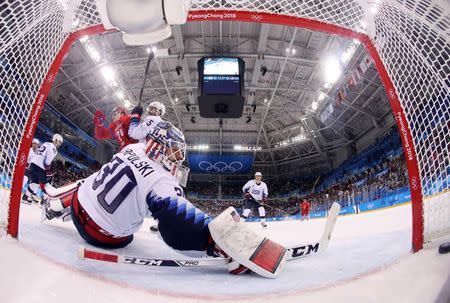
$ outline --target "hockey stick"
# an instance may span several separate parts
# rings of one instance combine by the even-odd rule
[[[145,86],[146,81],[150,64],[150,63],[154,57],[154,55],[153,51],[150,51],[150,52],[146,65],[145,69],[143,82],[140,93],[139,98],[138,104],[140,107],[141,103],[142,97]]]
[[[127,264],[140,265],[152,267],[214,267],[226,265],[230,262],[228,258],[195,258],[182,260],[170,259],[165,259],[142,257],[127,256],[93,250],[80,246],[78,255],[81,260],[87,259],[107,262]]]
[[[307,244],[303,244],[298,246],[289,248],[288,251],[288,260],[291,260],[300,258],[320,253],[326,250],[329,244],[330,239],[338,216],[340,211],[340,205],[335,202],[331,207],[328,213],[328,217],[320,241]]]

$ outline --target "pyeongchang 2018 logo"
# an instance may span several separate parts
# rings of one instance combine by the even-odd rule
[[[209,173],[236,173],[240,171],[243,167],[244,166],[242,162],[236,161],[230,162],[232,163],[228,163],[221,161],[213,163],[212,163],[208,161],[202,161],[198,164],[198,168],[203,171]]]
[[[196,14],[190,14],[188,15],[188,19],[193,20],[202,20],[221,19],[236,19],[237,17],[238,16],[234,13],[207,13],[201,14],[194,13]]]
[[[43,106],[44,100],[44,94],[40,94],[37,102],[35,110],[32,112],[31,119],[30,127],[27,130],[26,138],[30,139],[33,137],[33,133],[34,127],[37,123],[38,121],[38,116]]]

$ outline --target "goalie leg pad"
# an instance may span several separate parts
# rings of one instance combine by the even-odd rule
[[[246,267],[260,275],[270,278],[276,278],[284,266],[287,256],[287,250],[279,244],[267,238],[262,234],[254,231],[246,224],[239,223],[239,217],[236,211],[233,207],[229,207],[211,222],[208,226],[212,237],[215,242],[227,255]]]

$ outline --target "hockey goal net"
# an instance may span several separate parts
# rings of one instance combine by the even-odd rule
[[[408,166],[413,213],[413,248],[416,252],[425,244],[450,233],[449,155],[450,99],[449,95],[450,55],[450,29],[449,2],[445,0],[351,0],[192,0],[189,22],[212,20],[269,23],[302,27],[359,39],[366,47],[372,58],[385,86],[401,135]],[[0,144],[1,178],[0,201],[0,230],[17,237],[20,196],[27,155],[42,108],[60,65],[71,44],[83,35],[91,35],[104,31],[94,0],[73,1],[59,0],[14,1],[8,0],[0,3]]]

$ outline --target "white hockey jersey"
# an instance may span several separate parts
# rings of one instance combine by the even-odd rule
[[[147,116],[139,123],[130,123],[129,129],[128,132],[129,137],[133,138],[134,139],[139,140],[139,143],[146,143],[146,138],[147,136],[158,123],[162,121],[161,117],[159,116]]]
[[[252,179],[247,182],[243,187],[243,191],[244,193],[249,192],[256,201],[260,201],[264,198],[268,198],[268,191],[266,183],[262,181],[258,185],[254,179]]]
[[[144,151],[145,145],[140,143],[125,146],[119,153],[115,154],[110,162],[102,167],[100,171],[88,177],[80,187],[78,193],[79,202],[89,215],[99,226],[112,235],[121,237],[130,235],[136,232],[142,224],[145,217],[151,215],[148,203],[150,197],[157,197],[161,199],[172,198],[185,204],[187,208],[194,207],[184,197],[183,191],[176,178],[159,164],[148,158]]]
[[[32,147],[30,147],[30,148],[27,160],[27,164],[30,164],[33,157],[34,157],[35,153]]]
[[[50,165],[57,154],[57,150],[53,142],[45,142],[40,146],[30,160],[30,163],[33,163],[41,168],[45,170],[46,167],[50,166]]]

